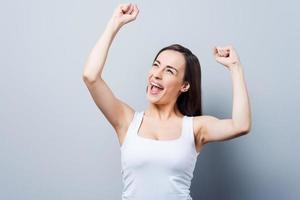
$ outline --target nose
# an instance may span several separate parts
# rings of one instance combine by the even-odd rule
[[[160,69],[158,69],[153,72],[153,76],[158,79],[161,79],[162,75],[160,74],[162,74],[162,70]]]

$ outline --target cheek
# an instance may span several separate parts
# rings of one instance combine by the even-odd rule
[[[153,74],[153,73],[151,69],[148,71],[148,76],[147,74],[148,78]]]
[[[147,80],[149,80],[151,76],[151,72],[148,72],[147,76]]]
[[[167,89],[171,91],[171,90],[174,91],[178,91],[176,90],[180,89],[180,85],[177,80],[174,80],[167,82],[165,85]]]

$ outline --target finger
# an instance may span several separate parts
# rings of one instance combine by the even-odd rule
[[[218,54],[221,56],[223,55],[223,51],[221,47],[217,47]]]
[[[228,49],[223,49],[223,55],[226,57],[228,57],[229,53],[227,50]]]
[[[218,53],[218,51],[216,47],[213,47],[213,54],[215,57]]]
[[[227,57],[231,55],[231,51],[230,50],[226,50],[226,55]]]
[[[220,55],[223,56],[224,56],[224,50],[223,49],[219,49]]]
[[[135,3],[134,8],[133,14],[132,12],[134,18],[138,15],[139,11],[139,10],[136,4]]]
[[[132,13],[134,9],[134,5],[131,4],[127,13],[129,14],[133,14]]]
[[[135,13],[137,9],[136,4],[134,4],[132,5],[132,9],[130,13],[130,14],[134,14]]]
[[[218,49],[223,51],[230,48],[226,47],[222,46],[224,47],[218,47]]]
[[[230,48],[226,47],[223,47],[222,49],[224,53],[230,52]]]
[[[128,6],[127,5],[126,13],[129,13],[130,12],[132,8],[132,4],[130,2]]]
[[[229,49],[223,48],[222,51],[223,56],[227,57],[229,54],[228,50],[229,52]]]
[[[123,13],[127,13],[127,12],[130,7],[131,3],[127,4],[123,4],[119,5],[121,6],[121,9]]]
[[[218,48],[218,53],[220,56],[224,56],[224,52],[222,48]]]
[[[232,45],[229,45],[224,47],[225,49],[226,55],[227,57],[230,56],[228,57],[235,55],[236,53],[234,47]]]

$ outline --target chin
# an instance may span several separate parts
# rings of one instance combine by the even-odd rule
[[[149,90],[147,90],[146,97],[149,102],[154,103],[160,101],[164,94],[164,92],[163,90],[160,94],[156,95],[151,94]]]

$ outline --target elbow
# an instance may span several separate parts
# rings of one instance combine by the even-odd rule
[[[90,77],[86,75],[82,75],[82,78],[85,83],[89,83],[93,82],[93,79]]]
[[[249,123],[239,124],[241,125],[234,124],[235,130],[237,130],[237,131],[239,135],[243,135],[248,134],[251,130],[251,122],[247,122]]]
[[[93,83],[97,80],[97,76],[92,76],[85,73],[83,73],[82,78],[85,83]]]
[[[247,124],[249,125],[246,125],[241,128],[240,129],[241,134],[246,135],[244,134],[249,134],[251,130],[251,124]]]

